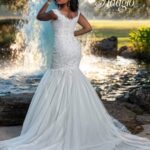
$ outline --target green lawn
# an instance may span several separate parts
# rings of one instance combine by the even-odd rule
[[[129,36],[129,32],[137,29],[142,26],[146,27],[150,27],[150,20],[91,20],[89,21],[93,28],[92,34],[91,38],[89,39],[93,41],[98,40],[112,36],[117,36],[118,38],[119,43],[118,45],[119,47],[123,45],[131,45],[130,39]]]

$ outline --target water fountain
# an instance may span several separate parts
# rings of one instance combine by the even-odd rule
[[[23,54],[20,55],[22,56],[18,56],[18,61],[19,59],[19,57],[23,57],[23,62],[20,62],[19,60],[18,64],[22,63],[21,64],[21,68],[22,66],[24,70],[26,66],[30,67],[28,69],[28,71],[34,71],[38,69],[44,68],[50,64],[50,57],[51,57],[50,53],[52,52],[53,38],[53,33],[51,29],[51,25],[49,20],[49,22],[45,21],[47,22],[42,21],[41,23],[38,19],[37,21],[36,17],[37,13],[43,4],[45,2],[40,2],[32,0],[28,2],[28,14],[24,14],[24,18],[29,22],[25,24],[24,24],[22,28],[21,26],[20,33],[22,33],[22,37],[18,36],[18,38],[16,38],[16,40],[15,44],[12,44],[11,47],[12,49],[19,50],[21,46],[21,43],[18,41],[24,41],[24,42],[26,46]],[[54,3],[54,2],[49,6],[48,10],[50,10],[52,8],[56,7]]]
[[[51,29],[51,25],[50,21],[48,22],[41,22],[36,19],[37,12],[38,12],[41,7],[41,6],[46,1],[38,1],[30,0],[28,3],[28,12],[27,14],[23,14],[23,18],[28,22],[23,24],[21,20],[19,25],[17,25],[18,31],[18,33],[16,33],[16,38],[14,43],[12,43],[10,47],[12,51],[12,54],[16,55],[15,62],[14,59],[10,60],[9,59],[9,63],[4,62],[3,66],[1,66],[1,68],[0,75],[2,79],[4,79],[8,80],[8,84],[6,85],[4,80],[1,80],[1,86],[3,87],[0,93],[3,95],[3,93],[8,92],[17,93],[18,90],[15,89],[18,87],[23,88],[23,86],[26,90],[26,86],[24,85],[26,81],[25,81],[28,77],[26,76],[33,76],[32,80],[40,79],[44,72],[43,71],[50,65],[51,59],[51,54],[53,47],[52,48],[53,42],[53,32]],[[49,10],[56,7],[53,1],[52,3],[47,10]]]

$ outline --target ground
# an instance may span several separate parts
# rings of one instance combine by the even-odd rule
[[[22,126],[11,126],[9,127],[0,127],[0,140],[3,140],[18,136],[20,133]],[[144,131],[136,135],[138,135],[144,137],[148,137],[150,140],[150,125],[143,125],[144,129]]]

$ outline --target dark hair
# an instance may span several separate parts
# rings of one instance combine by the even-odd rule
[[[70,9],[74,12],[76,12],[78,10],[79,4],[78,0],[69,0],[70,2]],[[55,4],[59,7],[62,5],[60,5],[59,3],[58,5],[56,0],[54,0]]]

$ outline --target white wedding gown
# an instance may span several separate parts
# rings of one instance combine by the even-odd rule
[[[80,70],[79,66],[82,55],[81,52],[80,42],[74,37],[74,30],[79,17],[80,11],[78,11],[78,15],[72,19],[70,19],[62,14],[57,8],[52,9],[59,19],[51,21],[54,32],[54,48],[51,67],[48,68],[41,80],[33,97],[23,124],[22,130],[20,136],[5,140],[0,141],[0,150],[150,150],[150,140],[131,134],[126,130],[122,129],[124,125],[118,122],[110,115],[108,113],[93,87],[89,81]]]

